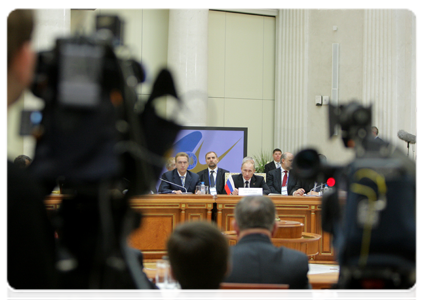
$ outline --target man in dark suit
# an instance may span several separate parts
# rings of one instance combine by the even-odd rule
[[[217,154],[213,151],[209,151],[211,152],[206,153],[205,158],[208,168],[205,169],[197,173],[199,177],[200,182],[204,182],[206,186],[210,186],[210,192],[214,188],[216,188],[216,194],[226,194],[224,187],[225,187],[225,173],[229,173],[229,171],[218,167],[217,165],[219,161]]]
[[[238,243],[234,246],[230,247],[232,265],[231,272],[224,282],[246,283],[288,284],[290,289],[302,289],[311,288],[307,277],[308,269],[308,258],[304,253],[284,247],[275,247],[272,243],[271,238],[277,230],[277,226],[275,222],[275,206],[270,198],[263,196],[249,196],[241,199],[237,204],[235,210],[235,220],[233,225],[238,237]]]
[[[289,195],[300,196],[304,195],[305,191],[301,186],[302,182],[295,177],[291,172],[292,164],[294,157],[292,153],[286,152],[281,155],[281,167],[277,169],[270,171],[267,176],[267,183],[270,189],[271,193],[276,193],[284,195]]]
[[[180,152],[175,155],[176,169],[164,173],[161,178],[169,182],[162,181],[159,188],[159,193],[171,193],[180,194],[186,191],[190,193],[195,193],[196,186],[200,184],[199,176],[195,173],[188,170],[189,162],[189,156],[184,152]],[[184,190],[181,186],[185,187]]]
[[[280,163],[282,152],[280,149],[277,148],[273,150],[273,161],[265,165],[265,167],[264,171],[266,174],[266,176],[272,170],[276,169],[280,167]]]
[[[247,160],[242,163],[241,170],[241,174],[235,175],[231,175],[234,183],[234,189],[232,193],[234,195],[238,195],[238,188],[262,188],[265,195],[269,194],[270,190],[264,179],[262,176],[254,175],[255,169],[254,161],[250,160]]]
[[[376,142],[380,144],[384,144],[384,141],[380,138],[378,134],[379,134],[379,131],[377,127],[376,126],[372,126],[372,133]]]

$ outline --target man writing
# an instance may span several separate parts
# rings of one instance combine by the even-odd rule
[[[210,194],[226,194],[224,187],[225,187],[225,173],[228,173],[229,171],[218,167],[219,160],[216,153],[213,151],[209,151],[205,156],[206,163],[208,168],[201,171],[197,173],[199,176],[199,181],[205,183],[205,185],[210,187]],[[211,192],[214,191],[215,193]]]
[[[232,266],[231,272],[224,282],[246,283],[288,284],[290,289],[300,289],[311,288],[307,277],[308,269],[308,258],[304,253],[284,247],[276,247],[272,244],[271,237],[275,234],[277,227],[275,220],[275,206],[270,198],[263,196],[249,196],[241,199],[237,204],[234,211],[235,217],[233,227],[238,237],[238,243],[234,246],[230,247]]]
[[[301,186],[301,182],[295,178],[293,174],[290,172],[292,168],[292,164],[294,157],[292,153],[286,152],[281,155],[281,167],[277,169],[270,171],[267,176],[267,183],[270,189],[271,193],[276,193],[284,195],[289,195],[300,196],[304,195],[305,191]]]
[[[188,170],[189,162],[189,156],[184,152],[180,152],[175,155],[176,169],[164,173],[161,178],[163,179],[160,185],[158,193],[171,193],[180,194],[184,192],[195,193],[196,186],[200,183],[198,175]]]
[[[241,174],[235,175],[231,175],[235,186],[232,195],[239,195],[239,188],[262,188],[265,195],[269,194],[270,190],[263,177],[258,175],[254,175],[255,171],[255,165],[253,160],[247,160],[242,163],[241,170]]]

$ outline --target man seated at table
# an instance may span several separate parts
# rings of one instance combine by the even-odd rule
[[[205,160],[208,167],[205,169],[197,173],[199,175],[200,181],[205,183],[205,185],[210,187],[210,194],[213,188],[215,188],[217,194],[226,194],[225,189],[225,173],[229,173],[229,171],[222,168],[219,168],[217,164],[218,164],[219,160],[216,153],[213,151],[209,151],[205,156]]]
[[[197,174],[192,172],[188,170],[189,162],[189,156],[184,152],[180,152],[175,155],[176,169],[163,173],[161,178],[163,179],[159,187],[159,193],[171,193],[180,194],[184,192],[195,193],[196,186],[200,184],[199,177]]]
[[[207,222],[199,221],[201,222],[190,222],[177,226],[167,241],[167,249],[173,278],[178,281],[182,289],[218,289],[228,271],[229,259],[229,249],[228,242],[225,237],[214,224]]]
[[[254,175],[255,171],[255,164],[253,160],[246,160],[242,162],[241,170],[241,174],[235,175],[231,175],[234,183],[234,187],[232,195],[239,195],[239,188],[262,188],[265,195],[269,194],[270,190],[263,177],[258,175]]]
[[[271,171],[267,175],[267,183],[270,189],[271,193],[275,193],[285,195],[289,195],[300,196],[304,195],[305,191],[301,186],[301,181],[299,180],[290,172],[292,168],[292,164],[294,157],[292,153],[286,152],[281,155],[281,167]]]
[[[265,196],[249,196],[241,199],[237,204],[234,211],[235,219],[233,225],[238,237],[238,243],[234,246],[230,247],[232,265],[230,275],[223,281],[235,283],[255,283],[278,284],[288,284],[290,289],[302,289],[311,288],[307,275],[309,269],[308,264],[308,257],[302,252],[284,247],[276,247],[272,244],[271,237],[275,234],[277,227],[275,220],[275,207],[271,199]]]

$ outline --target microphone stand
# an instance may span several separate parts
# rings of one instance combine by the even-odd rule
[[[191,192],[187,192],[187,189],[183,186],[176,184],[170,181],[165,180],[161,178],[159,178],[160,180],[165,182],[176,186],[181,188],[185,189],[185,192],[182,192],[182,194],[192,194]]]

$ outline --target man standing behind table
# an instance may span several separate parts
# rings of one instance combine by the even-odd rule
[[[267,175],[271,170],[276,170],[274,169],[280,168],[281,164],[280,163],[282,152],[280,149],[277,148],[273,150],[273,161],[265,165],[265,167],[264,172],[266,173],[266,177]]]
[[[189,162],[189,156],[184,152],[180,152],[175,155],[176,169],[164,173],[161,178],[163,179],[159,187],[159,193],[171,193],[180,194],[184,192],[195,193],[196,186],[200,183],[198,175],[188,170]]]
[[[276,193],[284,195],[289,195],[300,196],[304,195],[305,191],[301,186],[302,183],[290,172],[292,168],[292,164],[294,157],[292,153],[286,152],[281,155],[281,167],[277,169],[270,171],[267,176],[267,183],[270,189],[271,193]]]
[[[269,194],[270,190],[263,177],[258,175],[254,175],[255,171],[255,165],[253,160],[247,160],[242,163],[241,170],[241,174],[235,175],[231,175],[235,186],[233,191],[231,195],[238,195],[239,191],[237,190],[240,188],[262,188],[265,195]]]
[[[275,216],[276,212],[275,207],[271,199],[265,196],[249,196],[241,199],[237,204],[234,211],[235,219],[233,226],[239,239],[235,246],[230,247],[232,267],[229,276],[223,281],[237,283],[255,283],[278,284],[288,284],[290,289],[304,289],[311,288],[307,277],[308,269],[308,258],[304,253],[291,249],[283,247],[276,247],[272,244],[271,237],[275,234],[277,227],[275,220]]]
[[[210,193],[213,194],[212,191],[214,187],[217,194],[226,194],[225,189],[225,173],[229,173],[229,171],[218,167],[217,165],[219,161],[217,154],[213,151],[209,151],[205,156],[206,164],[209,167],[197,173],[199,175],[200,181],[205,183],[205,185],[210,187]]]

